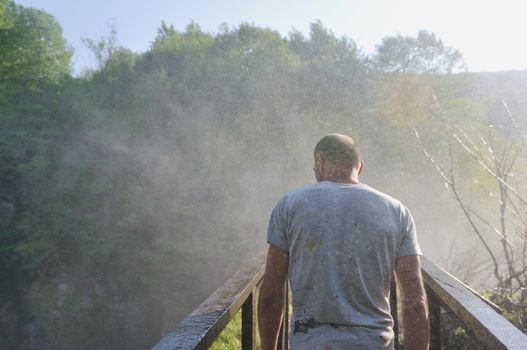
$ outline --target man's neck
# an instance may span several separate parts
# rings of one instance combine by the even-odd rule
[[[321,180],[323,181],[327,181],[339,183],[350,184],[360,184],[358,177],[352,176],[344,177],[334,176],[330,176],[332,177],[328,177]]]

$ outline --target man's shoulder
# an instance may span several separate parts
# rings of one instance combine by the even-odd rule
[[[282,203],[282,204],[294,202],[295,201],[304,198],[314,191],[316,187],[317,184],[309,184],[311,185],[306,185],[298,188],[292,189],[286,192],[281,198],[278,203],[278,204]]]
[[[287,191],[284,196],[284,197],[288,198],[300,196],[304,195],[311,192],[315,190],[319,187],[319,183],[314,183],[316,184],[311,184],[307,185]]]
[[[404,215],[406,215],[410,213],[409,209],[398,199],[390,195],[375,188],[368,186],[371,194],[376,197],[381,201],[388,205],[392,209],[402,213]]]
[[[383,199],[391,203],[398,205],[402,205],[401,201],[394,197],[388,194],[373,187],[369,186],[367,186],[368,189],[371,194],[378,197]]]

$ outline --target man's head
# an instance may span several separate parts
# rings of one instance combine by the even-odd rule
[[[337,182],[350,183],[358,182],[358,176],[361,172],[363,166],[360,153],[353,139],[349,136],[338,134],[329,134],[321,139],[317,144],[314,151],[315,165],[315,174],[318,182],[327,180]]]

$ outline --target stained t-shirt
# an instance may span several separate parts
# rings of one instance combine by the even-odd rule
[[[413,219],[408,209],[397,200],[364,184],[344,184],[325,181],[289,192],[275,205],[269,222],[267,238],[269,243],[289,252],[289,281],[291,286],[293,311],[291,325],[311,319],[318,325],[337,325],[352,338],[363,333],[367,337],[371,334],[378,338],[393,338],[393,321],[390,313],[389,298],[390,282],[394,272],[396,256],[421,255]],[[314,327],[309,333],[318,332]],[[294,337],[292,333],[291,342],[293,347]]]

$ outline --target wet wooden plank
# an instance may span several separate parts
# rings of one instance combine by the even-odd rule
[[[523,350],[527,349],[527,336],[520,331],[470,290],[461,282],[447,272],[443,270],[426,258],[422,257],[421,262],[424,280],[426,285],[437,297],[440,301],[441,305],[453,312],[478,339],[480,342],[490,349],[508,349]]]
[[[182,321],[174,331],[163,338],[160,343],[154,346],[151,350],[177,350],[208,349],[212,344],[216,338],[251,294],[263,277],[265,269],[266,254],[262,253],[248,260],[239,271],[234,274],[223,286],[219,288],[186,318]]]

